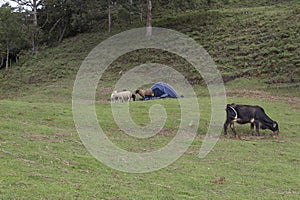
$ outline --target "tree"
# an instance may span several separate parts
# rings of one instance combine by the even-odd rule
[[[108,0],[108,31],[110,34],[111,30],[111,23],[112,25],[111,20],[111,16],[112,4],[113,4],[111,0]]]
[[[42,6],[44,4],[44,0],[11,0],[11,1],[15,2],[19,5],[20,9],[21,7],[26,10],[29,8],[30,10],[31,8],[32,19],[33,23],[32,24],[32,33],[31,38],[32,50],[33,54],[36,54],[38,51],[38,36],[39,32],[38,19],[38,8]]]
[[[40,38],[44,40],[48,44],[52,44],[57,42],[61,42],[65,37],[73,36],[79,33],[98,30],[103,27],[107,27],[107,12],[108,1],[90,0],[88,2],[81,0],[47,0],[39,11],[39,23],[40,29],[43,34]]]
[[[5,49],[5,59],[4,59],[3,55],[1,61],[6,60],[5,66],[6,70],[8,69],[10,62],[9,64],[10,53],[12,48],[15,48],[19,46],[22,41],[22,34],[21,25],[19,19],[16,14],[12,12],[12,8],[7,6],[8,5],[4,5],[4,6],[0,8],[0,41],[1,47]]]
[[[139,17],[139,21],[142,22],[143,20],[143,13],[145,2],[144,0],[121,0],[119,1],[124,9],[128,12],[128,16],[129,16],[127,20],[129,19],[129,23],[131,24],[133,23],[133,19],[134,15],[138,15]],[[119,10],[119,12],[121,11],[122,13],[122,10]]]
[[[151,0],[147,0],[147,12],[146,27],[146,36],[151,36],[152,34],[152,27],[151,23],[152,19],[152,2]]]
[[[47,33],[45,41],[49,42],[53,40],[60,42],[62,41],[68,29],[70,29],[71,23],[72,12],[76,13],[72,9],[72,2],[67,0],[49,0],[45,2],[44,6],[40,11],[40,18],[43,24],[42,29]],[[78,5],[79,9],[82,6]]]

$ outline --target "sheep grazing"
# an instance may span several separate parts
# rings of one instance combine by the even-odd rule
[[[120,102],[130,102],[131,100],[135,101],[135,97],[137,97],[130,91],[124,91],[120,92],[114,91],[111,95],[111,100],[113,103]]]
[[[112,92],[111,97],[111,102],[115,102],[114,103],[118,101],[118,96],[115,94],[117,94],[117,90],[116,90]]]
[[[153,97],[154,95],[154,91],[153,93],[152,89],[148,89],[142,90],[143,89],[139,89],[135,91],[135,94],[139,94],[142,98],[149,97]]]

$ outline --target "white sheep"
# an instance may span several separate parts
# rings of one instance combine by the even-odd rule
[[[130,102],[131,100],[135,101],[135,95],[131,93],[133,92],[129,91],[124,91],[120,92],[114,91],[111,96],[111,101],[115,103],[116,102]]]
[[[118,96],[115,94],[117,94],[117,90],[116,90],[112,92],[111,97],[111,102],[116,103],[118,100]]]

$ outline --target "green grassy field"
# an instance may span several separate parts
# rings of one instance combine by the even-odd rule
[[[290,96],[286,97],[274,96],[265,92],[253,92],[261,98],[238,95],[228,95],[228,102],[233,102],[262,105],[271,117],[279,122],[281,135],[279,140],[273,139],[270,131],[263,131],[264,136],[259,138],[250,137],[249,126],[238,126],[237,130],[242,136],[242,140],[221,137],[214,149],[204,159],[200,159],[198,155],[209,120],[209,106],[210,100],[205,91],[198,89],[201,115],[200,127],[197,136],[189,148],[180,159],[167,167],[157,171],[143,174],[134,174],[121,172],[107,167],[88,153],[75,130],[72,115],[71,104],[67,102],[56,102],[50,103],[31,99],[30,101],[22,100],[0,100],[1,131],[0,146],[1,170],[0,199],[149,199],[298,199],[300,192],[299,174],[300,170],[299,146],[300,142],[299,133],[299,98]],[[169,142],[174,136],[179,117],[177,100],[159,100],[148,102],[130,102],[130,111],[134,120],[139,124],[145,124],[150,120],[147,114],[149,107],[155,103],[159,103],[166,107],[168,115],[168,120],[162,132],[150,139],[137,139],[123,134],[113,122],[109,102],[96,102],[96,108],[100,123],[111,141],[122,148],[136,152],[152,151],[161,147]],[[234,87],[227,90],[234,91]]]

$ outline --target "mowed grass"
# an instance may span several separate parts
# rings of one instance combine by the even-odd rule
[[[300,194],[300,139],[299,135],[300,119],[299,99],[295,97],[288,98],[277,96],[272,96],[264,92],[256,92],[253,98],[234,91],[228,98],[228,103],[232,102],[250,104],[255,104],[263,106],[270,117],[279,122],[281,136],[279,140],[273,139],[270,131],[262,131],[265,137],[257,138],[250,137],[249,125],[237,126],[237,130],[242,136],[242,140],[221,137],[212,151],[203,160],[198,157],[199,151],[210,120],[210,99],[205,92],[198,96],[201,115],[200,125],[197,136],[187,151],[178,160],[167,167],[154,172],[139,174],[121,172],[108,167],[96,159],[90,154],[82,143],[76,131],[72,116],[71,104],[67,101],[52,103],[30,99],[30,101],[23,100],[0,100],[0,125],[1,129],[0,140],[0,199],[298,199]],[[149,152],[161,148],[174,138],[180,117],[178,101],[170,99],[144,102],[131,102],[129,106],[130,112],[134,122],[140,125],[147,125],[150,121],[148,113],[150,107],[155,104],[161,104],[165,108],[167,115],[166,123],[161,133],[148,139],[137,139],[123,133],[114,122],[111,112],[111,106],[109,102],[96,102],[96,109],[99,122],[108,137],[116,145],[131,152]],[[125,103],[116,106],[127,106]]]

